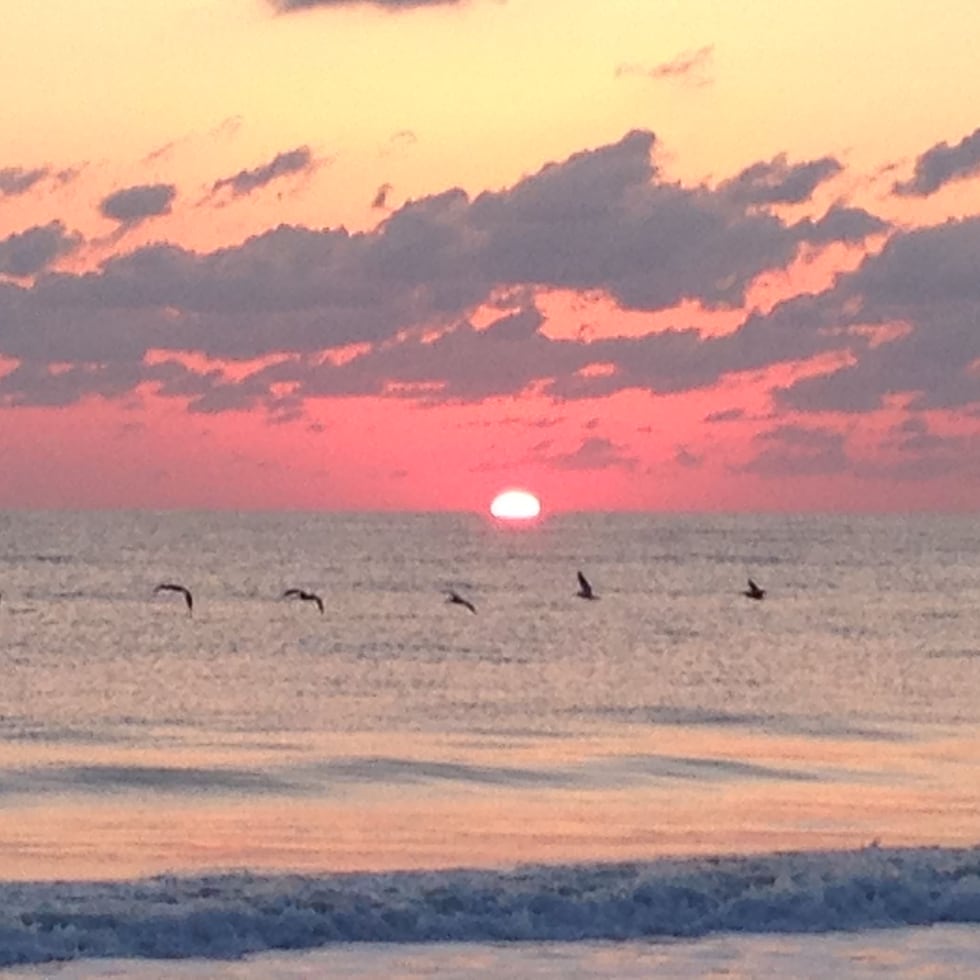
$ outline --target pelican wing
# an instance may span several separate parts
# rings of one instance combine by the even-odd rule
[[[193,598],[189,589],[177,583],[162,583],[154,588],[154,594],[164,591],[170,591],[182,594],[188,609],[192,612],[193,606]]]

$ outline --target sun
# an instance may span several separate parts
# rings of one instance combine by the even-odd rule
[[[539,517],[541,510],[540,500],[531,492],[520,489],[508,489],[498,494],[491,503],[490,508],[491,515],[498,520],[513,521],[529,521]]]

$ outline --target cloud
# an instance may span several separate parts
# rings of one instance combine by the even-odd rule
[[[287,383],[306,398],[360,395],[385,395],[433,403],[473,402],[534,391],[560,401],[602,398],[630,389],[661,393],[681,392],[711,386],[726,374],[766,368],[774,364],[804,359],[849,342],[820,329],[824,321],[807,313],[806,306],[814,301],[804,298],[767,317],[752,317],[738,332],[722,337],[705,337],[694,329],[664,331],[641,337],[612,338],[585,343],[579,339],[556,339],[545,334],[543,315],[532,305],[500,317],[482,330],[463,320],[433,338],[410,332],[394,340],[372,345],[339,365],[303,357],[281,362],[263,377],[267,385]],[[850,342],[863,345],[861,338],[853,338]]]
[[[739,408],[732,408],[713,412],[705,416],[704,421],[708,423],[719,423],[742,420],[746,417],[745,409]]]
[[[912,415],[893,427],[883,440],[883,449],[892,451],[894,457],[884,462],[863,463],[859,471],[870,476],[909,480],[933,479],[949,473],[980,473],[980,440],[977,433],[970,435],[945,435],[935,432],[924,417]]]
[[[317,164],[309,147],[302,146],[292,150],[279,153],[269,162],[249,170],[243,170],[232,176],[215,180],[211,190],[213,195],[228,187],[233,196],[237,197],[249,194],[282,177],[303,173],[310,173]]]
[[[766,431],[755,437],[754,443],[763,447],[749,462],[737,468],[742,472],[773,476],[819,475],[838,473],[847,469],[851,464],[845,451],[845,435],[835,430],[812,428],[787,423]]]
[[[820,184],[842,171],[842,164],[835,158],[830,156],[795,164],[789,164],[785,154],[780,154],[769,161],[760,161],[746,168],[735,177],[723,183],[719,190],[738,205],[795,204],[807,201]]]
[[[615,73],[617,77],[632,75],[638,75],[656,80],[677,80],[700,87],[711,83],[707,72],[713,56],[714,45],[707,45],[696,50],[685,52],[673,59],[650,67],[645,67],[635,64],[625,64],[618,66]]]
[[[977,325],[980,308],[980,218],[975,217],[893,234],[881,252],[867,257],[858,269],[840,278],[835,289],[820,300],[827,309],[837,309],[839,326],[902,326],[901,331],[885,342],[869,345],[857,360],[832,373],[803,379],[776,392],[778,404],[800,411],[862,413],[880,407],[889,395],[912,394],[914,408],[960,408],[980,403],[980,330]]]
[[[387,202],[388,196],[392,189],[392,185],[388,183],[383,183],[376,192],[371,204],[372,209],[387,210],[388,206]]]
[[[401,152],[409,148],[418,143],[418,137],[416,133],[409,129],[403,129],[393,133],[381,151],[381,155],[388,156]]]
[[[550,465],[559,469],[574,470],[599,470],[613,468],[633,469],[639,464],[639,459],[624,452],[623,447],[604,437],[595,436],[584,439],[578,447],[572,452],[556,454],[546,457],[545,461]]]
[[[35,168],[8,167],[0,169],[0,196],[18,196],[25,193],[40,181],[49,175],[49,168]]]
[[[686,446],[678,446],[675,451],[674,458],[674,462],[680,466],[689,469],[696,469],[702,466],[705,458],[703,454],[698,454],[691,451]]]
[[[835,242],[854,244],[862,242],[868,238],[888,231],[892,225],[860,208],[835,205],[816,221],[808,218],[804,219],[793,227],[812,245],[825,245]]]
[[[143,378],[144,372],[140,365],[132,364],[77,364],[61,370],[33,362],[23,362],[0,378],[0,405],[11,406],[27,405],[46,406],[66,406],[88,397],[96,396],[114,398],[129,393]]]
[[[176,188],[169,184],[153,184],[133,186],[119,190],[105,197],[100,203],[99,210],[103,216],[127,226],[132,226],[152,217],[168,214],[176,194]]]
[[[913,177],[903,182],[896,182],[893,186],[894,193],[903,196],[925,197],[934,193],[948,183],[980,174],[980,127],[953,147],[944,142],[935,145],[920,155],[916,162]]]
[[[532,387],[555,399],[601,398],[629,388],[676,393],[714,384],[726,374],[758,370],[839,350],[861,355],[868,341],[836,331],[839,302],[806,296],[746,319],[733,333],[712,337],[684,324],[643,337],[557,339],[547,336],[532,297],[539,288],[597,291],[630,310],[668,311],[687,299],[705,307],[739,308],[757,275],[790,264],[803,244],[853,239],[881,227],[881,221],[858,209],[833,208],[823,219],[793,223],[736,202],[726,190],[684,186],[663,179],[653,163],[654,134],[635,130],[614,143],[574,154],[500,190],[471,197],[458,188],[404,204],[368,232],[281,226],[229,247],[202,254],[161,242],[116,255],[86,273],[47,272],[30,287],[0,287],[0,355],[39,363],[142,362],[148,351],[194,351],[209,359],[279,359],[244,382],[209,378],[204,405],[222,405],[280,385],[302,397],[377,393],[423,401],[476,400],[515,394]],[[472,312],[503,297],[523,296],[520,310],[511,309],[483,330],[473,325]],[[283,168],[271,165],[247,173],[240,186],[258,186]],[[359,353],[340,365],[322,357],[323,351],[359,345]],[[151,210],[145,200],[125,213],[134,216]]]
[[[336,8],[352,6],[373,6],[390,11],[401,11],[427,7],[457,5],[463,0],[268,0],[281,13],[287,13],[318,8]]]
[[[30,277],[36,275],[56,261],[78,248],[82,240],[78,234],[68,232],[60,221],[53,221],[46,225],[33,227],[22,232],[13,234],[0,241],[0,274],[15,277]]]

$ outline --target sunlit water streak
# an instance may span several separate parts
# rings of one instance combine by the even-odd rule
[[[192,876],[230,869],[322,873],[646,860],[661,856],[977,844],[980,839],[980,520],[967,517],[734,517],[566,516],[515,529],[473,515],[69,514],[0,514],[0,878],[15,881],[129,879],[162,873]],[[325,599],[326,611],[279,598],[289,586],[312,588]],[[193,617],[178,596],[152,594],[160,581],[181,581],[195,592]],[[586,603],[575,597],[577,568],[587,572],[601,600]],[[739,595],[749,575],[770,591],[761,604]],[[444,599],[454,588],[477,604],[476,616]]]

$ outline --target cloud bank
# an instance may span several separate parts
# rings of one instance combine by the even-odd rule
[[[471,403],[528,394],[566,404],[637,392],[660,396],[710,390],[734,377],[779,377],[770,382],[775,423],[755,441],[743,473],[814,475],[858,467],[833,419],[878,411],[898,398],[915,420],[928,411],[980,418],[980,216],[919,228],[896,228],[863,209],[839,203],[811,217],[792,221],[769,209],[806,203],[843,168],[832,155],[792,163],[780,154],[715,185],[682,186],[659,172],[654,134],[636,130],[613,142],[549,164],[506,188],[472,196],[455,188],[401,205],[369,232],[281,225],[230,247],[199,254],[163,241],[115,254],[91,270],[74,272],[57,265],[81,242],[57,221],[0,240],[0,355],[14,366],[0,378],[0,404],[69,405],[89,397],[119,399],[145,386],[202,414],[260,409],[274,419],[293,419],[313,399],[376,396],[424,404]],[[553,290],[602,295],[625,311],[671,313],[670,325],[634,337],[551,332],[537,294]],[[753,282],[827,246],[861,247],[870,238],[885,242],[820,292],[791,297],[764,312],[746,306]],[[565,469],[639,466],[633,451],[594,431],[569,453],[542,447],[541,458]],[[889,435],[891,449],[909,459],[947,464],[969,443],[920,422]],[[102,213],[125,225],[166,211],[177,192],[173,185],[138,185],[104,199]],[[217,182],[242,195],[315,165],[306,147]],[[706,332],[676,312],[684,304],[738,314],[726,333]],[[739,427],[753,421],[742,407],[709,413],[704,423]],[[704,466],[704,456],[685,446],[673,449],[679,465]]]

